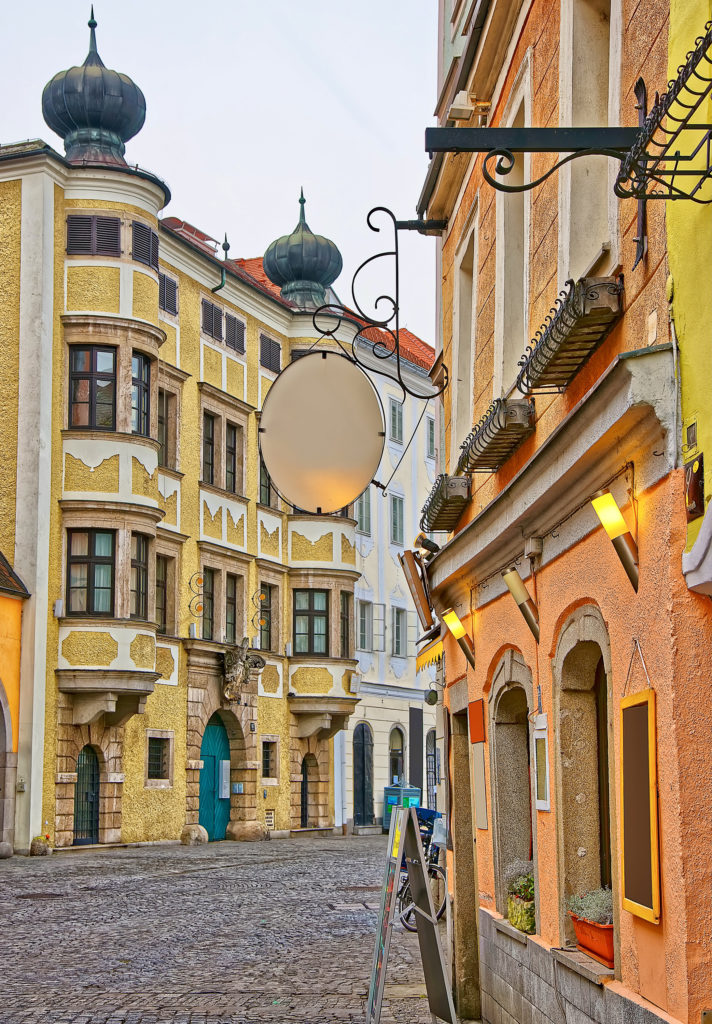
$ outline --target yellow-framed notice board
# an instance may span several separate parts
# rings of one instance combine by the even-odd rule
[[[624,698],[621,703],[621,747],[622,877],[623,909],[654,923],[660,921],[660,885],[656,749],[656,715],[655,690],[648,689]]]

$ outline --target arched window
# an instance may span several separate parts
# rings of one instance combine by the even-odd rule
[[[404,768],[404,753],[405,745],[403,732],[398,726],[392,730],[389,739],[389,780],[390,784],[396,784],[405,783]]]
[[[355,727],[353,741],[354,802],[354,826],[365,826],[372,825],[374,817],[373,798],[373,735],[370,727],[366,722],[361,722]]]

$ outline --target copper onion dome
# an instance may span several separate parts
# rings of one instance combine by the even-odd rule
[[[328,239],[311,231],[305,220],[304,206],[306,201],[302,190],[300,197],[300,215],[298,224],[293,232],[278,239],[269,246],[263,258],[263,268],[268,278],[281,289],[281,296],[301,308],[322,306],[326,301],[326,288],[336,280],[342,270],[342,257],[336,245]]]
[[[67,158],[71,163],[124,165],[125,142],[139,132],[144,123],[146,110],[145,98],[141,90],[128,76],[106,68],[97,51],[93,5],[89,22],[90,34],[89,52],[82,66],[59,72],[48,82],[43,91],[42,108],[44,118],[49,127],[63,139]]]

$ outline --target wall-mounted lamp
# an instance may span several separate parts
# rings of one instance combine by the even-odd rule
[[[438,704],[439,698],[439,694],[437,688],[432,684],[430,688],[426,693],[424,699],[425,703],[430,706],[434,706]]]
[[[610,491],[605,490],[599,492],[592,500],[592,505],[622,564],[633,587],[637,593],[639,582],[638,547],[632,536],[616,502]]]
[[[413,543],[414,548],[422,555],[427,557],[436,554],[440,551],[440,546],[432,540],[423,532],[421,532],[416,537]]]
[[[537,643],[540,639],[539,619],[537,607],[530,595],[516,568],[512,566],[508,571],[502,573],[503,579],[519,608],[525,620]]]
[[[454,610],[451,608],[444,611],[441,616],[441,621],[445,624],[452,636],[456,639],[468,662],[474,670],[475,666],[475,650],[471,639],[458,616]]]

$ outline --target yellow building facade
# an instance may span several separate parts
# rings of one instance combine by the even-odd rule
[[[33,836],[46,833],[55,847],[96,843],[253,838],[334,827],[333,738],[354,710],[353,595],[357,579],[354,519],[348,514],[316,517],[297,512],[277,496],[258,458],[259,410],[278,372],[313,340],[312,314],[287,300],[262,272],[261,261],[220,261],[215,242],[182,220],[158,218],[170,195],[160,179],[124,164],[123,143],[143,124],[144,98],[125,75],[121,115],[97,128],[84,97],[107,88],[113,75],[97,57],[93,20],[86,64],[54,77],[42,96],[45,119],[65,140],[66,157],[39,141],[0,147],[0,269],[7,284],[0,295],[0,386],[6,413],[0,426],[3,450],[0,543],[31,594],[23,617],[18,770],[26,788],[17,794],[15,850],[25,852]],[[74,111],[71,131],[62,120],[64,108]]]

